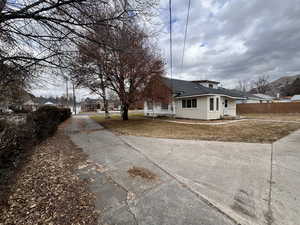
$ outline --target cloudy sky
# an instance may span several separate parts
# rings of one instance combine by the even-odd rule
[[[221,81],[225,87],[234,87],[239,79],[250,80],[261,74],[268,74],[272,80],[285,75],[294,75],[300,72],[300,0],[191,0],[191,7],[187,38],[185,55],[183,67],[181,69],[181,61],[188,3],[188,0],[172,0],[173,18],[173,51],[174,77],[184,79],[211,79]],[[159,43],[163,51],[163,56],[168,57],[169,48],[168,19],[168,0],[161,0],[160,19],[164,26]]]
[[[191,0],[191,8],[188,29],[184,63],[182,68],[181,63],[184,35],[188,4],[188,0],[172,0],[173,18],[173,52],[174,78],[191,80],[196,79],[210,79],[220,81],[224,87],[234,88],[239,80],[252,80],[259,75],[266,74],[273,80],[281,76],[292,75],[300,73],[300,0]],[[169,77],[169,31],[168,27],[169,17],[168,4],[169,0],[161,0],[159,11],[159,16],[156,21],[155,29],[160,30],[160,35],[157,39],[163,55],[167,63],[167,73]],[[34,90],[35,94],[50,95],[48,94],[60,95],[65,89],[62,80],[52,79],[46,88]],[[79,91],[79,98],[88,96],[88,91]]]

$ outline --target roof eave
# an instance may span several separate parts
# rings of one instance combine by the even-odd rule
[[[204,94],[200,95],[194,95],[184,96],[174,97],[178,99],[186,98],[197,97],[212,96],[219,96],[226,97],[238,100],[245,100],[248,98],[241,97],[237,97],[221,94]]]

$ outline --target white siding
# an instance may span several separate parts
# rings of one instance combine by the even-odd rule
[[[180,99],[176,100],[176,117],[180,118],[199,119],[207,119],[207,97],[197,97],[197,108],[182,108],[182,100],[184,99]],[[194,98],[185,98],[188,99],[196,99]]]
[[[222,108],[223,110],[222,103],[222,98],[219,96],[207,96],[207,106],[208,114],[207,119],[209,120],[216,119],[220,119],[223,114],[222,111],[223,111]],[[214,100],[214,108],[212,112],[210,109],[210,98],[213,98]],[[216,101],[217,97],[219,100],[219,107],[218,111],[216,106],[217,104],[217,99]]]
[[[199,119],[206,120],[221,119],[224,115],[232,116],[236,116],[236,101],[237,100],[217,95],[212,95],[210,96],[206,96],[187,98],[176,99],[173,103],[175,118]],[[144,116],[170,116],[173,114],[170,103],[168,110],[161,109],[161,104],[157,103],[153,105],[153,109],[149,109],[147,104],[145,101],[144,108]],[[182,100],[186,100],[189,99],[197,99],[197,108],[182,108]],[[210,107],[210,98],[214,98],[214,108],[211,112]],[[225,110],[225,99],[229,100],[228,101],[228,106]],[[219,99],[219,107],[217,111],[217,100],[215,99]]]
[[[144,116],[156,117],[159,116],[168,116],[172,115],[173,111],[172,112],[172,107],[171,102],[168,106],[168,109],[162,109],[161,107],[161,103],[153,103],[153,109],[148,109],[148,105],[147,102],[144,102]],[[173,106],[174,108],[174,103]],[[174,111],[175,113],[175,108]]]
[[[236,100],[234,99],[223,97],[222,98],[222,106],[223,110],[222,114],[226,116],[226,115],[235,117],[236,115]],[[228,106],[226,110],[225,108],[225,102],[226,98],[228,101]]]

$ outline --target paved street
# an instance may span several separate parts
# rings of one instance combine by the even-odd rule
[[[104,129],[86,116],[78,116],[72,118],[66,130],[73,142],[87,154],[90,164],[79,169],[79,174],[84,178],[89,178],[93,181],[90,187],[97,197],[96,205],[102,216],[99,220],[99,224],[137,224],[141,225],[180,224],[226,225],[231,224],[297,224],[300,219],[300,204],[298,188],[300,184],[300,166],[298,162],[300,157],[300,135],[299,131],[273,144],[262,144],[198,141],[162,139],[127,136],[118,136]],[[156,180],[148,180],[138,177],[131,177],[127,171],[134,166],[146,168],[158,176]],[[97,172],[91,169],[96,165]]]

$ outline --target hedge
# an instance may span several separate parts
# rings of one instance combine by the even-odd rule
[[[50,106],[45,106],[40,108],[36,111],[27,115],[26,123],[19,125],[12,124],[4,121],[0,121],[0,167],[9,161],[17,159],[20,153],[25,150],[30,146],[32,146],[44,140],[55,133],[59,124],[71,116],[71,112],[70,109],[61,109],[56,107]]]

